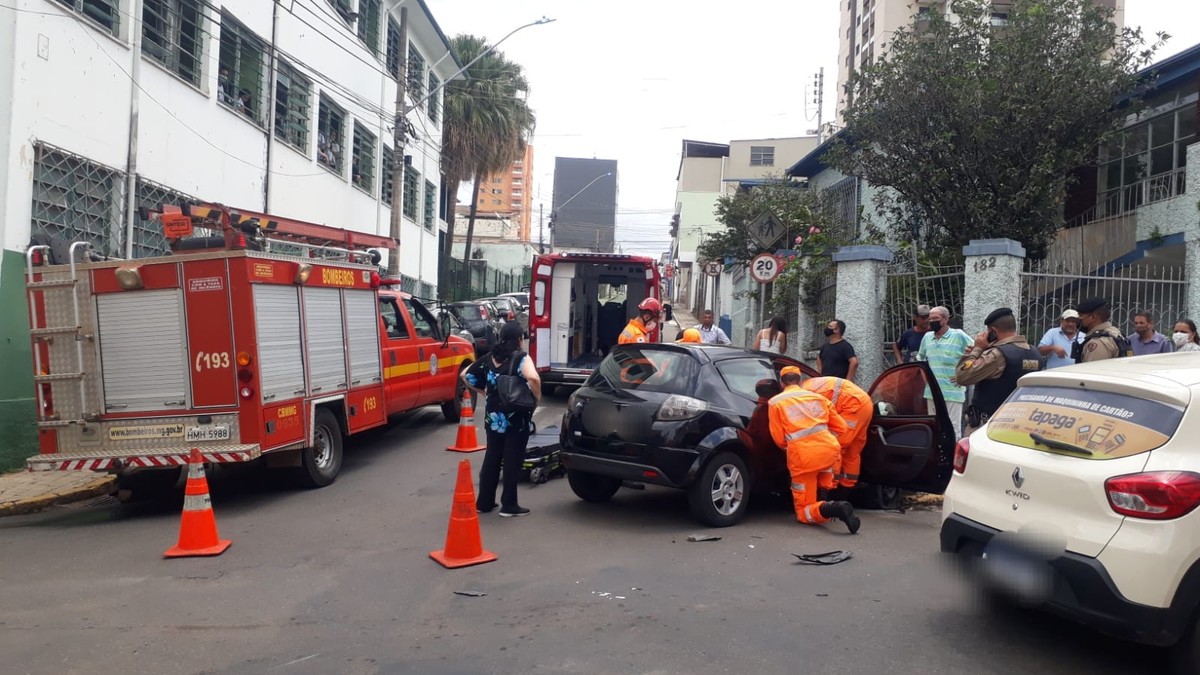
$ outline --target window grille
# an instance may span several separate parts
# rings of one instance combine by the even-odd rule
[[[398,80],[399,78],[401,57],[400,52],[400,36],[398,24],[393,19],[389,18],[387,22],[386,55],[386,63],[388,72],[391,73],[392,77]]]
[[[433,231],[436,217],[437,189],[433,182],[426,180],[424,183],[424,200],[423,223],[426,230]]]
[[[46,144],[35,143],[31,220],[31,233],[58,236],[70,241],[83,240],[90,242],[96,252],[113,257],[123,257],[123,237],[125,181],[123,173]]]
[[[751,155],[750,160],[750,166],[774,166],[774,152],[775,148],[772,146],[751,146],[750,151]]]
[[[441,91],[437,89],[441,84],[440,80],[430,71],[428,78],[428,86],[430,94],[429,98],[427,102],[429,119],[434,123],[438,123],[440,114],[440,103]]]
[[[381,165],[382,177],[381,197],[384,204],[392,205],[393,195],[394,191],[393,186],[393,179],[395,159],[394,158],[394,151],[389,147],[385,145],[383,148],[383,153]]]
[[[357,32],[359,37],[373,54],[378,55],[379,49],[380,20],[381,16],[379,0],[359,0],[359,14],[357,22]]]
[[[323,95],[319,98],[318,115],[318,161],[321,165],[340,176],[344,176],[344,143],[346,112]]]
[[[264,114],[267,66],[265,43],[254,35],[228,13],[223,12],[221,22],[221,33],[218,69],[218,100],[260,126],[266,125]]]
[[[425,60],[416,48],[414,44],[410,43],[408,51],[407,84],[407,91],[410,98],[414,101],[418,101],[424,97],[425,93]]]
[[[374,168],[376,140],[375,136],[360,124],[356,122],[354,126],[352,168],[352,182],[358,187],[373,195],[375,182]]]
[[[56,0],[60,3],[100,25],[115,37],[120,37],[120,13],[117,0]]]
[[[133,257],[138,258],[165,255],[169,249],[160,221],[143,219],[140,214],[135,216],[134,227]],[[164,204],[177,205],[194,201],[191,197],[167,187],[147,180],[139,176],[136,181],[135,190],[135,203],[138,209],[145,208],[158,211]],[[219,233],[215,231],[204,230],[194,232],[194,236],[203,236]]]
[[[281,59],[278,64],[276,83],[275,132],[276,137],[307,155],[311,120],[311,103],[312,85],[310,81]]]
[[[411,166],[406,166],[404,174],[403,209],[403,215],[415,222],[417,221],[418,201],[418,196],[421,177],[419,173]]]
[[[329,0],[336,13],[348,26],[354,23],[355,11],[353,5],[353,0]]]
[[[204,56],[204,48],[209,36],[206,30],[207,19],[204,14],[204,5],[198,0],[144,0],[143,11],[143,54],[157,61],[193,86],[201,87]]]

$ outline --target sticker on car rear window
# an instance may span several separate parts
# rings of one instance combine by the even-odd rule
[[[1088,391],[1057,387],[1023,387],[1015,392],[989,420],[987,435],[990,440],[1033,449],[1075,455],[1092,459],[1111,459],[1130,456],[1150,451],[1166,443],[1175,432],[1183,413],[1181,408],[1168,404],[1105,391]]]

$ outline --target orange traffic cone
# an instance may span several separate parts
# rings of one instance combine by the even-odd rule
[[[178,544],[164,552],[164,557],[169,558],[219,555],[230,547],[232,541],[219,539],[203,465],[203,458],[198,448],[193,448],[189,459],[188,472]]]
[[[430,557],[445,567],[451,569],[491,562],[498,558],[495,554],[483,549],[478,514],[477,514],[469,459],[460,461],[450,520],[444,549],[431,552]]]
[[[464,389],[464,393],[461,406],[460,419],[458,427],[457,438],[454,445],[447,447],[448,451],[469,453],[484,450],[486,446],[479,444],[474,423],[474,414],[470,390]]]

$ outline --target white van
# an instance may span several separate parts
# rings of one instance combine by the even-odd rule
[[[600,253],[556,253],[536,257],[534,261],[530,298],[530,353],[546,385],[566,384],[581,385],[617,341],[618,336],[630,319],[637,315],[637,304],[649,296],[659,299],[660,281],[656,261],[648,257]],[[659,341],[657,328],[650,336],[652,341]]]

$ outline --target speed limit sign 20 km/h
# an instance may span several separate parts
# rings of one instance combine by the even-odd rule
[[[781,266],[779,261],[775,255],[768,253],[763,253],[754,257],[751,262],[750,271],[752,278],[759,283],[764,284],[773,282],[779,274],[781,270]]]

